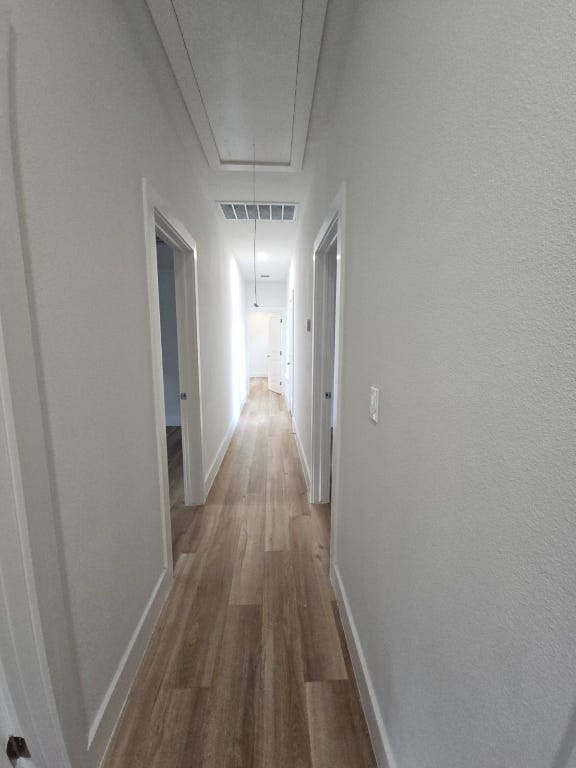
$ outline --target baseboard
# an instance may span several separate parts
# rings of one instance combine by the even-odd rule
[[[99,765],[103,757],[129,693],[153,630],[158,619],[172,582],[170,575],[165,568],[160,576],[150,596],[106,693],[89,729],[87,749],[90,756],[90,764]]]
[[[331,569],[331,579],[348,648],[360,697],[378,768],[396,768],[396,763],[393,757],[387,732],[380,710],[357,630],[339,571],[336,565],[332,564]]]
[[[308,493],[310,490],[310,471],[306,460],[305,455],[295,420],[293,420],[294,432],[295,440],[304,476]]]
[[[229,446],[238,422],[239,417],[232,420],[213,461],[204,479],[204,498],[207,498]],[[241,413],[244,403],[242,403],[239,412]]]

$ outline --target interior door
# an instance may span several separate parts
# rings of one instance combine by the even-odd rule
[[[268,389],[282,395],[282,318],[278,315],[271,315],[269,319],[268,334]]]
[[[286,384],[285,391],[290,413],[293,414],[293,400],[294,378],[294,289],[290,294],[288,309],[288,317],[286,339],[285,383]]]

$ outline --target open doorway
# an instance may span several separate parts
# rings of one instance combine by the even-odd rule
[[[200,365],[197,301],[197,255],[195,242],[184,227],[171,213],[167,205],[144,180],[143,189],[146,236],[146,246],[156,441],[161,497],[160,510],[167,568],[171,568],[178,539],[191,522],[195,507],[204,503],[205,489],[203,472]]]
[[[169,490],[173,546],[180,533],[180,516],[177,512],[185,505],[184,492],[184,459],[183,454],[181,405],[186,394],[180,387],[178,343],[178,328],[176,302],[174,250],[158,236],[156,241],[158,276],[158,285],[160,316],[163,377]]]
[[[286,396],[288,407],[291,417],[294,417],[294,357],[294,330],[295,324],[294,320],[295,314],[294,288],[290,290],[289,296],[287,318],[286,345],[285,379],[286,385]]]
[[[274,311],[264,311],[257,309],[249,309],[248,314],[247,332],[248,340],[248,366],[250,378],[262,378],[266,380],[268,389],[278,394],[283,394],[284,390],[283,371],[283,327],[284,323],[282,313]]]
[[[195,508],[204,502],[203,484],[201,468],[201,441],[199,425],[199,371],[196,312],[191,310],[191,300],[195,302],[195,252],[178,245],[167,230],[157,220],[155,233],[156,257],[162,374],[162,399],[165,449],[170,515],[171,546],[174,553],[179,538],[191,523]]]
[[[327,503],[331,501],[332,493],[332,469],[333,443],[337,397],[336,356],[337,295],[338,279],[338,218],[335,218],[324,233],[314,252],[313,325],[313,334],[312,439],[313,445],[311,491],[311,500],[317,503]]]

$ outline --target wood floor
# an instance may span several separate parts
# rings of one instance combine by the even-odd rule
[[[247,405],[205,506],[195,509],[188,527],[178,540],[174,585],[152,638],[105,761],[105,768],[368,768],[375,766],[328,577],[330,520],[328,506],[309,506],[289,417],[281,396],[268,392],[264,380],[254,379]]]
[[[167,451],[170,498],[170,505],[172,540],[173,557],[176,564],[179,553],[177,547],[181,536],[194,521],[196,511],[200,508],[187,506],[184,503],[183,458],[181,428],[174,426],[166,427]]]
[[[184,505],[183,462],[181,426],[168,426],[166,430],[167,453],[171,508],[175,508]]]

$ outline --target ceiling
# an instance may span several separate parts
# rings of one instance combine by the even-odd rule
[[[302,166],[326,11],[327,0],[284,0],[277,2],[260,0],[146,0],[151,12],[210,166],[216,170],[248,170],[254,163],[262,170],[300,170]]]
[[[300,219],[310,185],[312,157],[324,135],[337,89],[343,55],[354,12],[355,0],[178,0],[145,0],[162,44],[185,109],[203,149],[210,169],[202,173],[202,186],[207,198],[213,202],[228,253],[236,258],[245,280],[253,279],[253,222],[225,221],[217,201],[253,201],[254,144],[256,152],[256,200],[272,202],[291,202],[301,205],[297,221],[277,223],[258,222],[256,251],[268,253],[268,261],[257,261],[257,280],[285,280],[297,243]],[[151,72],[165,98],[170,87],[160,68],[161,62],[151,37],[141,35],[151,59]],[[133,21],[138,25],[143,18],[134,10]],[[127,0],[136,9],[142,0]]]
[[[311,173],[306,171],[296,173],[262,172],[256,173],[256,200],[280,202],[278,201],[294,202],[300,204],[295,222],[274,222],[258,221],[256,225],[256,252],[266,252],[270,258],[265,262],[257,261],[257,280],[286,280],[290,262],[295,252],[296,248],[303,202],[307,196]],[[226,221],[217,202],[222,200],[249,201],[253,199],[253,174],[249,172],[229,173],[228,172],[211,173],[205,181],[205,190],[214,204],[216,213],[227,248],[235,258],[245,279],[253,279],[253,255],[254,221]],[[261,278],[260,274],[269,274],[270,278]]]

